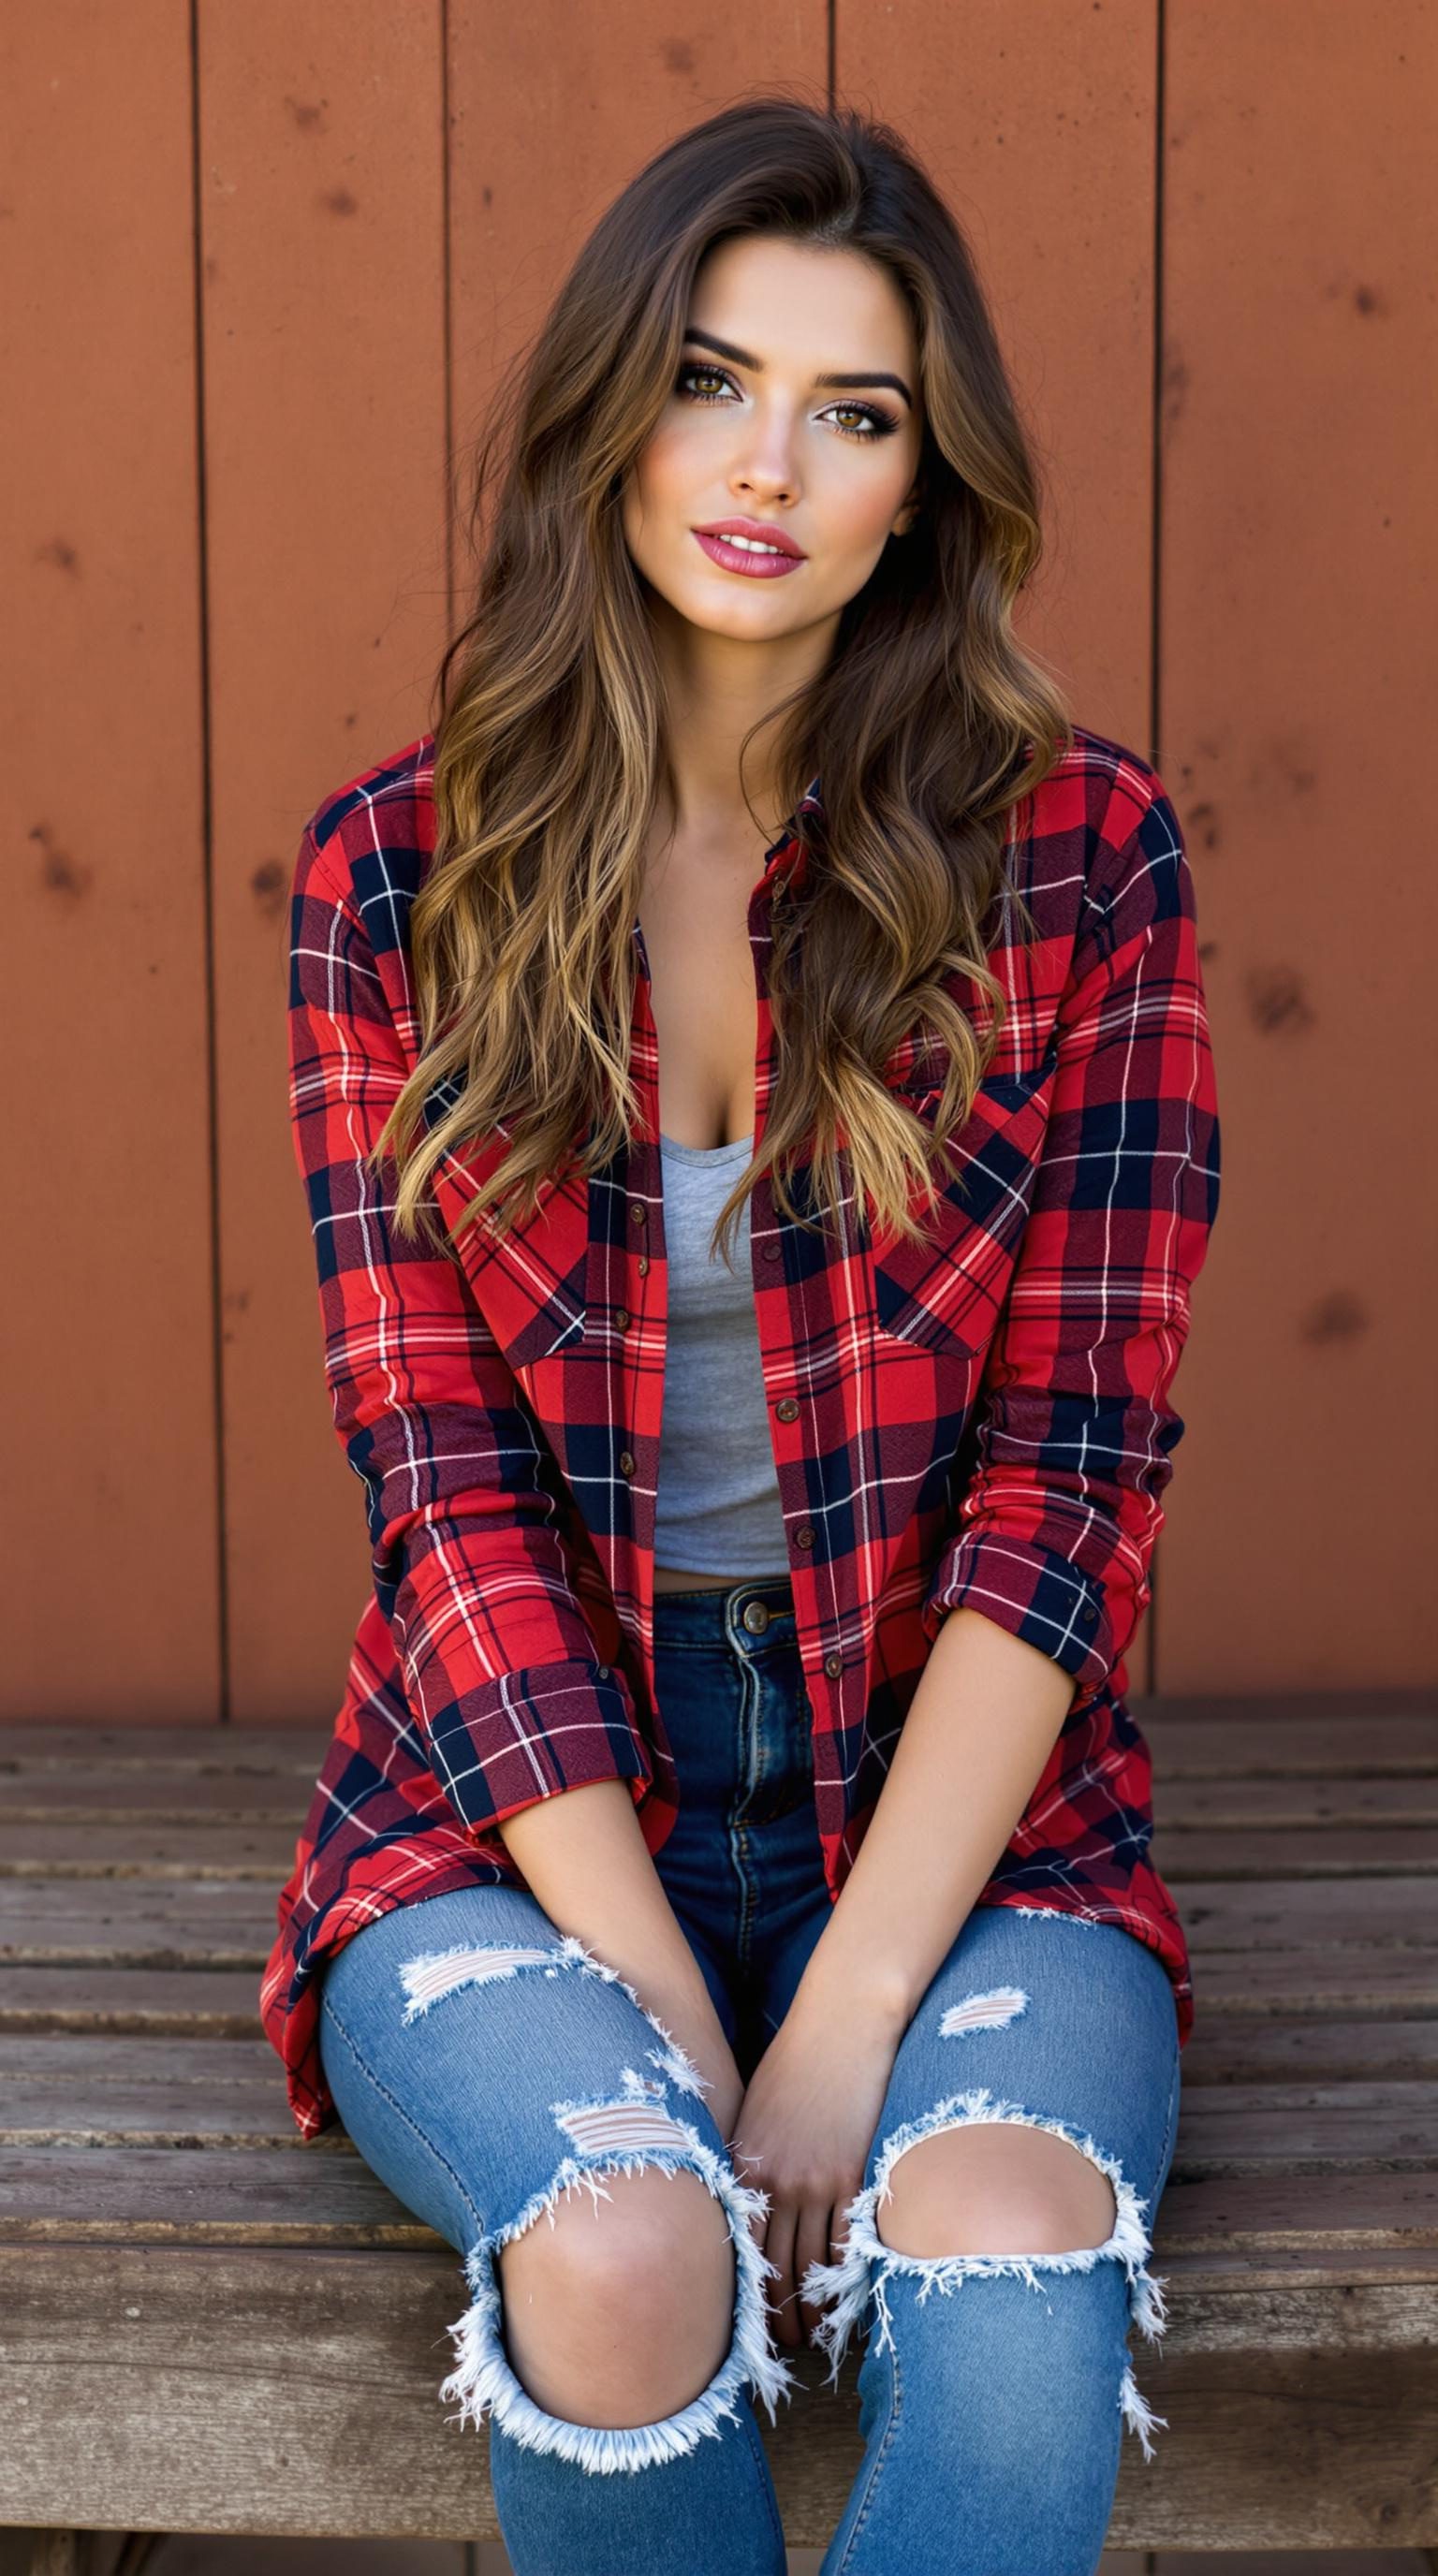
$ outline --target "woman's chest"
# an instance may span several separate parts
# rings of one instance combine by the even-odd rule
[[[648,999],[657,1062],[658,1126],[674,1142],[702,1150],[721,1147],[754,1134],[757,1051],[757,985],[744,888],[699,867],[671,868],[645,886],[639,923],[649,970]]]

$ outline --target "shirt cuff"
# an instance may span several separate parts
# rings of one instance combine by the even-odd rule
[[[653,1777],[652,1760],[635,1723],[627,1691],[613,1666],[589,1660],[569,1659],[510,1670],[461,1695],[427,1721],[431,1766],[442,1789],[467,1828],[476,1835],[535,1802],[606,1777],[633,1781],[636,1806]]]
[[[1056,1661],[1077,1683],[1084,1699],[1101,1688],[1118,1658],[1103,1584],[1055,1550],[991,1530],[961,1533],[943,1550],[921,1612],[923,1629],[931,1644],[949,1610],[969,1606]]]

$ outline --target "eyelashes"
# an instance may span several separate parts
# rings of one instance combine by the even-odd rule
[[[898,419],[881,407],[866,401],[843,399],[827,407],[833,411],[843,410],[861,415],[868,425],[863,428],[847,428],[836,422],[838,434],[865,443],[893,434],[899,427]],[[717,402],[724,398],[722,394],[694,392],[685,380],[695,376],[715,378],[733,390],[733,380],[722,367],[706,362],[688,362],[680,368],[674,390],[684,399],[695,402]]]

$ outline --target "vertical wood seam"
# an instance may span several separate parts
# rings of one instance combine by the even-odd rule
[[[449,0],[439,0],[439,72],[441,119],[440,155],[441,259],[444,470],[444,550],[446,593],[446,644],[454,631],[457,612],[456,584],[455,491],[456,451],[451,157],[452,149],[450,66],[451,30]]]
[[[197,0],[190,0],[189,19],[191,110],[191,204],[196,487],[203,949],[209,1173],[209,1222],[212,1412],[215,1489],[218,1723],[227,1725],[232,1719],[230,1603],[229,1599],[223,1315],[224,1284],[220,1220],[220,1148],[218,1102],[217,993],[214,881],[213,746],[205,412],[204,239],[201,157],[201,58]]]

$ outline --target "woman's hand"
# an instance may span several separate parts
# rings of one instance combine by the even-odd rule
[[[793,2349],[812,2338],[808,2329],[821,2312],[798,2298],[798,2284],[811,2262],[838,2261],[848,2238],[841,2211],[860,2189],[904,2023],[890,2006],[851,1997],[840,2012],[831,1994],[807,1996],[802,1985],[782,2025],[753,2073],[729,2136],[734,2160],[744,2180],[766,2192],[772,2202],[766,2230],[760,2221],[754,2231],[779,2274],[767,2284],[777,2341]]]

